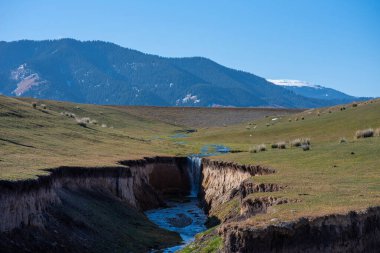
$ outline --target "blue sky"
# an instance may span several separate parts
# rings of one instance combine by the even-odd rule
[[[204,56],[224,65],[253,73],[266,78],[277,79],[281,78],[302,80],[338,89],[352,95],[363,96],[380,96],[380,0],[325,0],[313,1],[305,0],[273,1],[237,0],[181,1],[177,0],[147,1],[143,0],[129,1],[84,1],[64,0],[60,1],[38,0],[19,0],[17,1],[0,1],[0,40],[10,41],[22,39],[51,39],[68,37],[83,40],[104,40],[141,51],[164,56]]]

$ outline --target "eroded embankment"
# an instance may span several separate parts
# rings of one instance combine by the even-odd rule
[[[188,170],[188,158],[155,157],[138,160],[120,162],[120,166],[92,168],[61,167],[50,171],[50,175],[41,177],[36,180],[10,182],[0,180],[0,208],[2,215],[0,222],[0,248],[9,247],[3,252],[12,252],[16,249],[23,251],[34,250],[43,251],[47,249],[58,252],[88,252],[103,251],[108,248],[123,251],[145,252],[147,249],[167,247],[180,243],[178,235],[154,227],[140,211],[164,206],[163,194],[188,194],[191,188]],[[273,184],[256,184],[254,176],[275,173],[273,168],[261,166],[248,166],[203,159],[201,169],[201,188],[200,194],[206,210],[211,214],[230,201],[234,200],[239,202],[238,211],[224,219],[218,231],[223,240],[223,252],[319,252],[323,251],[334,252],[373,252],[380,247],[380,208],[371,208],[364,212],[352,212],[346,215],[332,215],[310,219],[305,219],[259,228],[244,225],[244,220],[260,213],[265,213],[272,206],[296,201],[271,196],[270,192],[282,190],[284,186]],[[268,192],[267,196],[256,197],[255,192]],[[111,244],[117,240],[121,239],[115,245]],[[127,241],[132,245],[124,245]]]
[[[222,237],[223,245],[222,252],[298,252],[377,252],[380,247],[380,207],[369,208],[365,211],[311,218],[303,218],[292,222],[282,223],[265,227],[257,228],[246,224],[245,220],[258,214],[267,212],[271,206],[290,203],[300,201],[272,196],[269,192],[280,191],[287,187],[274,184],[255,183],[255,175],[275,173],[275,170],[261,166],[247,166],[209,160],[205,159],[203,163],[203,171],[202,190],[205,202],[210,213],[216,213],[225,207],[225,203],[233,200],[238,201],[238,210],[223,220],[218,230],[214,231]],[[255,192],[268,192],[266,196],[255,196]],[[206,239],[200,239],[199,245],[203,245],[207,242],[201,241]]]
[[[99,190],[107,192],[126,202],[131,206],[140,210],[145,210],[165,205],[160,195],[168,193],[188,193],[190,188],[188,176],[186,170],[186,158],[155,157],[139,160],[125,161],[119,162],[124,166],[86,168],[80,167],[61,167],[50,170],[50,175],[46,176],[42,176],[35,180],[17,181],[13,182],[7,181],[0,181],[0,209],[2,213],[2,218],[0,222],[0,232],[9,231],[13,229],[28,225],[39,226],[43,226],[44,222],[43,218],[43,214],[46,209],[53,204],[60,204],[61,201],[57,193],[62,188],[73,190]]]
[[[107,250],[114,252],[146,252],[152,249],[164,248],[181,243],[181,237],[176,233],[161,229],[148,220],[142,211],[165,206],[164,197],[169,194],[187,195],[190,191],[190,182],[187,170],[187,157],[155,157],[138,160],[121,161],[119,166],[86,168],[80,167],[61,167],[49,170],[50,174],[34,180],[18,181],[0,181],[0,207],[2,219],[0,221],[0,252],[103,252]]]
[[[230,226],[227,224],[220,229],[220,233],[224,239],[224,252],[248,252],[252,253],[257,252],[356,252],[377,252],[380,247],[380,207],[370,208],[362,212],[353,212],[343,215],[331,215],[309,219],[304,218],[291,222],[268,226],[264,228],[256,228],[248,226]]]
[[[242,182],[256,175],[272,174],[276,172],[273,168],[257,165],[258,166],[250,165],[240,165],[235,163],[227,162],[215,161],[207,159],[202,159],[202,172],[201,195],[205,203],[205,207],[208,211],[212,211],[212,209],[233,198]]]

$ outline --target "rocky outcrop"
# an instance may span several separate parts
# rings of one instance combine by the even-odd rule
[[[166,193],[174,190],[186,194],[190,189],[190,184],[186,168],[187,162],[186,158],[156,157],[137,160],[120,162],[122,166],[89,168],[77,167],[61,167],[49,170],[50,174],[46,176],[42,176],[35,180],[17,181],[13,182],[9,181],[0,181],[0,208],[2,216],[0,223],[0,232],[9,231],[13,229],[29,225],[39,226],[43,226],[44,222],[43,213],[51,204],[60,204],[60,198],[56,192],[63,188],[73,190],[77,189],[86,190],[104,191],[110,193],[134,207],[140,210],[144,210],[165,205],[161,197]]]
[[[261,228],[257,228],[249,226],[231,226],[226,224],[219,230],[224,239],[224,252],[230,253],[237,252],[241,253],[268,252],[377,252],[380,247],[380,207],[375,208],[370,208],[362,212],[351,212],[347,214],[335,215],[329,215],[312,219],[302,218],[294,222],[282,223]]]
[[[202,185],[201,194],[205,204],[206,210],[209,211],[215,207],[229,200],[232,192],[234,192],[244,180],[256,175],[270,174],[276,171],[272,168],[266,167],[258,165],[257,166],[251,165],[244,165],[228,162],[214,161],[207,159],[202,159]]]

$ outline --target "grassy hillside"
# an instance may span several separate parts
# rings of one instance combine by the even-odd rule
[[[181,147],[161,138],[182,129],[178,127],[157,121],[150,120],[129,114],[117,108],[90,105],[66,103],[51,101],[38,101],[35,110],[32,106],[33,99],[18,99],[0,96],[0,179],[22,179],[45,173],[41,169],[56,167],[62,165],[86,165],[90,166],[105,165],[110,165],[120,160],[140,158],[144,156],[175,154],[181,151]],[[95,120],[98,122],[88,123],[86,127],[79,125],[74,117],[66,116],[64,112],[74,113],[78,119],[85,117],[89,117],[91,121]],[[45,110],[41,104],[47,105]]]
[[[361,210],[367,207],[380,205],[380,136],[356,139],[355,132],[360,129],[380,128],[380,100],[300,112],[296,114],[290,114],[286,111],[247,109],[246,113],[232,109],[205,109],[189,108],[185,110],[180,108],[124,107],[100,106],[51,101],[39,101],[32,99],[19,99],[0,96],[0,178],[7,180],[31,178],[46,173],[43,169],[66,165],[86,166],[111,165],[120,160],[140,158],[144,156],[165,155],[184,155],[198,151],[204,144],[223,144],[238,152],[211,158],[245,164],[260,164],[274,167],[278,173],[253,178],[255,183],[268,183],[280,185],[282,190],[275,192],[257,193],[249,195],[245,199],[271,196],[288,200],[288,203],[270,207],[267,213],[253,216],[232,225],[243,226],[264,226],[268,224],[305,217],[318,216],[333,213],[345,213],[351,210]],[[224,221],[229,215],[240,213],[240,202],[235,198],[216,209],[212,214]],[[221,241],[214,230],[198,237],[200,244],[211,249],[219,248]],[[298,138],[310,139],[310,150],[306,151],[299,147],[291,147],[291,141]],[[197,132],[188,134],[185,138],[173,138],[172,136],[198,126]],[[271,145],[278,142],[286,142],[286,149],[272,149]],[[262,152],[248,152],[261,144],[265,144],[267,150]],[[195,118],[199,114],[203,115],[195,119],[196,124],[191,124],[191,118]],[[78,124],[85,117],[90,123]],[[198,248],[193,245],[185,252]],[[212,123],[204,124],[200,121],[208,121]],[[35,109],[32,102],[37,102]]]
[[[118,160],[137,159],[145,156],[166,155],[183,155],[196,152],[193,145],[182,145],[173,135],[180,134],[190,127],[185,124],[190,123],[192,118],[198,125],[208,126],[217,124],[224,125],[256,119],[268,115],[274,115],[292,112],[285,110],[255,109],[238,109],[182,108],[126,107],[104,106],[91,105],[23,98],[15,98],[0,96],[0,179],[13,180],[30,178],[46,173],[43,169],[67,165],[78,166],[95,166],[114,165]],[[78,120],[91,122],[82,126],[78,124]],[[202,115],[202,122],[196,119],[197,114]],[[32,104],[36,102],[36,109]]]
[[[278,171],[274,174],[254,177],[253,182],[258,183],[278,184],[284,188],[280,191],[274,192],[256,193],[246,196],[251,199],[270,196],[288,200],[288,203],[270,207],[267,213],[249,217],[243,221],[229,223],[233,226],[264,226],[282,221],[292,220],[302,217],[312,217],[335,213],[346,213],[352,210],[363,210],[368,207],[380,205],[380,137],[376,136],[368,138],[356,138],[355,133],[357,129],[380,128],[380,99],[355,105],[350,105],[307,111],[287,117],[277,118],[270,117],[247,124],[243,124],[222,128],[199,130],[191,139],[195,145],[201,145],[205,142],[215,142],[229,145],[242,152],[229,154],[222,157],[216,157],[212,159],[232,161],[243,164],[256,164],[269,165]],[[223,220],[232,214],[238,214],[240,210],[240,202],[235,198],[221,206],[212,214]],[[291,147],[289,143],[296,138],[310,138],[311,145],[310,150],[306,151],[299,147]],[[267,151],[254,153],[248,151],[250,147],[254,147],[260,144],[266,144]],[[190,252],[194,249],[211,242],[201,240],[187,248],[185,252]],[[286,142],[286,149],[272,149],[270,145],[280,141]]]
[[[263,108],[218,108],[196,107],[151,107],[123,106],[118,108],[131,114],[150,119],[163,121],[170,124],[180,125],[186,127],[196,128],[201,127],[224,127],[228,125],[233,125],[263,118],[270,115],[285,115],[303,111],[305,110],[298,109]]]

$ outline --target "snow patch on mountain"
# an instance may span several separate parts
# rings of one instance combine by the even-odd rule
[[[33,71],[32,70],[28,68],[26,63],[23,64],[21,64],[18,68],[11,71],[11,79],[17,81],[18,81],[16,89],[11,92],[17,96],[21,96],[22,95],[33,87],[47,82],[41,79],[37,73],[33,73]]]
[[[202,100],[198,99],[197,95],[193,95],[190,93],[188,94],[186,94],[184,98],[176,100],[176,105],[180,105],[181,103],[183,104],[187,104],[191,103],[196,104],[200,102]]]
[[[280,86],[285,86],[302,87],[309,87],[317,89],[319,89],[323,88],[323,87],[319,85],[315,85],[305,81],[296,80],[286,79],[267,79],[267,81]]]

